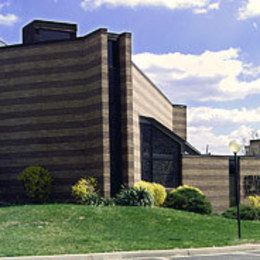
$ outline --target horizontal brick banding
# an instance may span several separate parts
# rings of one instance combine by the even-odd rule
[[[77,179],[87,177],[89,176],[89,170],[84,168],[85,169],[80,169],[74,168],[76,169],[66,170],[62,170],[60,169],[54,172],[50,171],[51,176],[57,181],[65,179]],[[0,176],[1,183],[0,185],[2,185],[2,180],[17,180],[18,175],[22,170],[20,171],[14,171],[12,174],[8,173],[1,173]],[[96,179],[102,179],[104,178],[100,176],[98,171],[96,171],[92,170],[90,175]]]
[[[204,182],[203,176],[203,172],[200,171],[199,173],[198,171],[196,172],[191,170],[188,174],[188,172],[186,172],[186,176],[185,178],[189,180],[199,180],[200,178],[201,182]],[[207,180],[214,181],[222,181],[224,180],[220,180],[220,176],[216,175],[214,171],[213,173],[214,170],[212,170],[212,174],[207,174]]]
[[[133,145],[134,145],[132,137],[133,131],[133,95],[132,72],[132,53],[131,38],[131,34],[121,34],[119,38],[119,44],[120,66],[120,77],[121,85],[120,83],[121,95],[121,122],[122,144],[121,143],[122,151],[122,178],[124,183],[130,186],[134,184],[134,174],[133,151]]]
[[[61,156],[64,157],[70,157],[85,156],[89,156],[93,154],[98,153],[102,150],[102,147],[92,147],[88,148],[66,150],[64,149],[56,151],[39,151],[25,152],[13,153],[15,152],[9,153],[1,153],[0,156],[0,164],[4,163],[7,164],[10,162],[16,161],[21,158],[23,159],[28,158],[45,158]]]
[[[2,70],[6,73],[11,73],[24,72],[27,74],[29,70],[33,71],[37,68],[39,70],[54,68],[63,67],[67,67],[71,66],[71,67],[79,65],[86,65],[91,63],[100,58],[100,52],[96,51],[97,52],[91,53],[91,58],[86,58],[86,55],[80,57],[61,59],[63,58],[57,59],[52,59],[52,57],[49,57],[48,61],[44,60],[44,61],[40,60],[35,62],[28,62],[2,66]],[[52,66],[49,65],[51,64]]]
[[[151,117],[158,121],[162,124],[168,128],[172,130],[173,119],[172,108],[172,104],[157,88],[137,67],[133,65],[132,67],[133,75],[133,123],[134,127],[133,131],[134,153],[134,157],[135,181],[141,180],[141,172],[140,137],[140,130],[139,117],[142,116]]]
[[[213,208],[215,212],[220,212],[224,210],[229,207],[229,157],[201,156],[195,156],[183,155],[182,162],[182,178],[183,184],[194,186],[200,188],[208,198],[212,204]]]
[[[199,174],[201,171],[201,174],[203,174],[205,167],[204,165],[200,164],[197,164],[193,165],[187,165],[183,166],[183,170],[184,168],[187,173],[187,175],[190,173]],[[216,170],[215,172],[214,167],[216,167],[220,170],[224,170],[226,169],[225,165],[212,165],[212,168],[210,169],[205,169],[207,170],[207,174],[216,174]]]
[[[73,163],[79,163],[83,162],[88,159],[88,154],[89,156],[102,153],[102,146],[98,147],[100,148],[90,148],[91,151],[89,153],[87,152],[78,154],[74,157],[71,151],[69,151],[69,154],[63,154],[62,155],[60,151],[58,155],[53,156],[49,153],[50,154],[43,153],[47,156],[36,156],[26,157],[27,156],[21,157],[13,157],[10,159],[0,159],[0,164],[3,165],[10,165],[19,167],[20,166],[25,166],[38,164],[45,165],[48,163],[55,163],[59,164],[60,162]],[[100,161],[98,165],[96,166],[100,166]],[[37,155],[37,151],[36,154]]]
[[[71,184],[81,177],[95,176],[99,181],[99,185],[102,192],[105,185],[103,173],[105,168],[110,168],[110,162],[103,159],[109,152],[103,137],[108,137],[108,131],[103,131],[103,124],[107,124],[108,120],[103,117],[103,107],[108,105],[108,101],[102,103],[103,95],[104,78],[109,75],[104,66],[108,62],[101,59],[107,51],[103,44],[103,32],[100,31],[90,37],[86,37],[79,40],[33,46],[19,46],[12,48],[6,48],[6,51],[0,50],[0,94],[0,131],[3,135],[0,139],[0,171],[1,189],[5,188],[7,193],[2,195],[7,197],[11,194],[16,198],[25,198],[21,185],[16,179],[18,174],[26,167],[32,165],[40,165],[52,172],[54,177],[53,198],[71,197]]]
[[[21,139],[23,138],[15,139],[9,139],[1,140],[1,146],[13,145],[17,146],[21,145],[38,144],[45,144],[62,143],[79,142],[88,140],[99,139],[101,138],[102,134],[98,132],[92,132],[94,133],[79,135],[81,134],[76,135],[62,136],[44,137],[32,138],[27,138]]]
[[[57,59],[60,60],[60,59],[64,60],[72,58],[81,58],[86,56],[90,54],[96,53],[100,50],[100,46],[95,45],[91,46],[90,46],[85,49],[74,50],[70,51],[70,50],[58,52],[51,53],[51,55],[45,54],[39,54],[28,56],[28,55],[10,58],[4,59],[0,59],[0,66],[10,65],[17,64],[21,64],[31,62],[33,63],[41,61],[49,61]]]
[[[186,106],[178,105],[173,105],[172,109],[173,113],[173,131],[181,137],[186,140],[187,134],[187,121],[186,110]]]
[[[95,170],[99,169],[100,162],[89,162],[87,163],[73,163],[53,164],[47,163],[43,166],[47,169],[52,172],[58,173],[60,171],[64,172],[68,171],[79,170]],[[12,174],[14,173],[18,173],[25,169],[26,166],[20,165],[22,166],[1,166],[0,169],[0,175],[8,173]],[[107,166],[110,164],[107,162],[102,162]],[[41,162],[40,164],[37,165],[41,165]]]
[[[28,139],[29,145],[32,139],[47,138],[52,137],[56,137],[84,135],[91,136],[88,138],[92,138],[92,136],[99,136],[99,131],[98,133],[99,125],[95,125],[97,126],[92,126],[90,130],[88,126],[85,127],[73,128],[62,129],[60,132],[61,129],[43,130],[29,131],[13,132],[11,136],[9,133],[1,133],[0,138],[0,142],[7,140],[7,145],[9,141],[10,140],[18,141],[19,140]],[[103,133],[103,137],[108,137],[108,131]]]
[[[55,188],[56,189],[52,189],[56,192],[60,190],[61,191],[71,191],[72,185],[74,185],[80,178],[84,178],[84,175],[78,177],[77,176],[66,179],[68,178],[59,179],[53,178],[52,184]],[[9,181],[11,180],[2,181],[1,184],[2,187],[12,187],[12,189],[10,193],[13,193],[14,191],[18,191],[18,192],[23,189],[23,186],[21,182],[17,179]],[[94,178],[96,179],[98,183],[102,183],[102,178]],[[8,195],[8,191],[4,193],[7,193]],[[1,195],[1,191],[0,193]]]
[[[21,57],[27,55],[38,55],[44,53],[50,55],[57,52],[61,52],[65,50],[77,50],[81,48],[86,48],[86,44],[88,46],[96,45],[100,44],[100,37],[107,34],[107,29],[99,29],[83,37],[79,37],[74,40],[62,40],[56,41],[40,42],[36,44],[28,45],[19,44],[15,45],[10,45],[0,49],[0,54],[1,60],[6,59],[10,59],[16,57]]]
[[[93,110],[89,110],[89,112],[77,114],[67,114],[59,115],[43,116],[39,116],[41,117],[34,116],[23,118],[7,119],[0,121],[0,127],[5,126],[15,127],[16,126],[29,124],[32,125],[42,123],[54,123],[61,122],[59,123],[73,122],[82,120],[83,121],[89,119],[87,120],[95,119],[100,117],[100,114],[97,109],[97,111]]]
[[[102,120],[101,116],[100,118],[95,118],[90,120],[82,121],[83,120],[67,122],[51,123],[39,123],[34,125],[28,124],[24,124],[13,126],[0,126],[0,133],[7,133],[24,131],[41,130],[47,130],[72,128],[87,127],[91,125],[92,127],[96,125],[100,125],[100,123]]]
[[[77,86],[69,85],[62,87],[63,88],[57,87],[49,88],[45,89],[41,89],[41,91],[38,90],[40,89],[33,89],[25,91],[24,90],[20,91],[13,91],[5,92],[1,93],[0,101],[3,100],[8,100],[12,99],[16,96],[17,97],[19,97],[19,99],[27,98],[31,98],[39,96],[45,97],[43,96],[58,95],[73,94],[90,92],[94,92],[98,90],[98,85],[97,87],[98,80],[96,81],[89,82],[86,84]],[[100,88],[99,90],[99,95],[100,93]],[[91,95],[95,95],[94,93]]]
[[[76,78],[65,80],[57,80],[49,81],[45,79],[45,81],[40,82],[22,83],[14,84],[9,86],[7,85],[0,85],[0,89],[1,93],[13,91],[29,90],[36,89],[41,89],[58,88],[62,88],[68,86],[78,86],[93,83],[100,80],[100,72],[99,70],[98,74],[95,74],[88,77],[85,76],[81,78]]]
[[[0,73],[0,80],[3,79],[12,79],[16,78],[32,76],[39,75],[60,74],[58,73],[71,73],[89,69],[97,66],[100,64],[99,60],[93,60],[92,62],[86,63],[68,66],[49,67],[37,69],[38,68],[26,70],[20,70],[8,72],[4,72]]]
[[[44,116],[63,115],[74,114],[85,114],[89,112],[90,111],[94,111],[100,108],[100,103],[96,104],[94,104],[83,107],[78,107],[60,108],[56,109],[40,110],[20,111],[20,112],[0,113],[0,118],[1,120],[19,118],[26,118],[31,116],[35,117],[35,116],[39,117]],[[87,97],[87,93],[83,93],[81,97],[83,99]]]

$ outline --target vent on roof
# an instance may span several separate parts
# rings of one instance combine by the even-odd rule
[[[76,24],[72,24],[55,22],[47,21],[36,20],[26,25],[23,29],[23,44],[33,44],[41,42],[53,41],[75,39],[76,37],[77,30],[77,26]]]

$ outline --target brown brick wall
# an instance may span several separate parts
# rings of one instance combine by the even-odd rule
[[[0,196],[12,200],[23,199],[24,195],[20,184],[17,180],[17,174],[29,165],[42,165],[53,173],[55,187],[53,191],[53,197],[57,199],[69,196],[71,187],[80,177],[89,176],[96,176],[105,195],[110,195],[109,125],[108,120],[108,83],[107,60],[107,31],[99,30],[89,36],[72,41],[40,44],[29,46],[17,46],[6,48],[1,48],[0,55],[0,145]]]
[[[134,129],[133,133],[134,151],[134,163],[135,181],[139,181],[141,178],[141,172],[140,143],[140,128],[139,117],[141,116],[152,117],[168,128],[172,129],[173,116],[172,111],[172,106],[171,102],[162,95],[158,90],[146,77],[136,66],[132,66],[133,80],[133,121]]]
[[[143,73],[133,64],[132,70],[133,88],[133,122],[134,128],[133,132],[134,152],[134,163],[135,181],[139,181],[141,177],[141,173],[140,142],[140,124],[139,120],[140,116],[149,117],[153,118],[186,140],[186,106],[178,105],[173,105]]]
[[[174,132],[185,140],[187,139],[187,110],[186,106],[182,105],[173,105],[172,110],[173,108],[173,125],[172,129]]]
[[[229,158],[222,156],[195,156],[183,155],[182,162],[182,178],[183,184],[190,185],[197,187],[202,190],[211,202],[213,206],[214,212],[220,212],[224,210],[229,207]]]
[[[133,138],[133,95],[132,72],[132,63],[131,59],[132,55],[132,51],[131,34],[127,33],[119,35],[120,68],[121,101],[122,131],[122,169],[123,181],[125,184],[132,185],[134,184],[134,156],[133,149],[134,145]]]

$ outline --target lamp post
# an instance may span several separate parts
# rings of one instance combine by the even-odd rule
[[[238,238],[241,239],[241,234],[240,215],[240,176],[238,168],[238,159],[237,154],[240,150],[241,149],[240,144],[236,141],[234,140],[229,143],[229,150],[234,154],[235,172],[235,183],[236,193],[235,191],[236,198],[237,216],[238,235]]]

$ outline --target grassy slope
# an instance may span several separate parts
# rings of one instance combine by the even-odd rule
[[[219,246],[236,243],[236,222],[215,216],[211,217],[177,211],[169,209],[157,208],[111,207],[89,207],[78,205],[61,204],[57,205],[14,206],[10,207],[0,208],[0,256],[33,255],[40,255],[74,253],[102,252],[107,251],[155,249],[166,249],[190,247]],[[242,221],[242,234],[244,242],[260,240],[260,222],[256,222]]]

